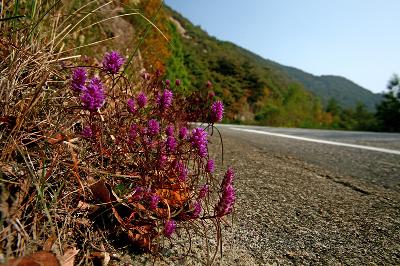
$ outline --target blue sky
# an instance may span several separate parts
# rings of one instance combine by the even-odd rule
[[[231,41],[264,57],[289,66],[293,66],[315,75],[330,74],[343,76],[374,92],[380,92],[385,89],[388,79],[395,73],[400,73],[400,0],[247,0],[165,0],[166,4],[179,12],[195,24],[200,26],[210,34],[222,40]]]

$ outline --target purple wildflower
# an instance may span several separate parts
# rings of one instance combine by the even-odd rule
[[[181,80],[180,79],[176,79],[175,81],[175,85],[178,86],[182,85],[181,84]]]
[[[167,156],[165,155],[161,155],[158,160],[158,165],[161,169],[162,168],[164,167],[167,160]]]
[[[92,112],[96,111],[103,106],[105,99],[105,95],[101,81],[97,78],[92,78],[88,86],[83,90],[83,94],[81,96],[82,103],[84,108]]]
[[[134,113],[136,112],[135,101],[134,99],[129,99],[127,102],[127,107],[129,112],[133,114]]]
[[[84,138],[88,138],[88,139],[93,137],[93,132],[90,126],[86,126],[86,128],[85,126],[81,132],[81,134]]]
[[[200,188],[198,198],[201,199],[205,198],[209,192],[209,185],[207,184],[205,184]]]
[[[143,72],[141,75],[141,77],[145,80],[149,80],[150,78],[150,74],[146,72]]]
[[[115,51],[111,51],[110,53],[106,53],[102,62],[104,70],[112,74],[117,74],[120,68],[123,64],[124,63],[124,59],[119,53]]]
[[[195,219],[199,217],[202,210],[202,207],[200,201],[196,201],[193,205],[192,210],[190,214],[190,218],[193,219]]]
[[[170,80],[168,78],[165,82],[166,86],[169,87],[170,85]]]
[[[233,169],[232,168],[228,168],[224,176],[224,178],[222,184],[222,189],[223,189],[233,183],[234,175]]]
[[[207,132],[202,128],[197,128],[192,131],[191,141],[192,145],[192,146],[198,150],[198,153],[201,158],[205,158],[207,155],[208,154],[207,147],[208,142],[207,137]]]
[[[173,152],[176,148],[177,144],[176,139],[172,136],[168,136],[166,141],[166,145],[167,149],[169,152]]]
[[[165,131],[167,136],[173,136],[174,134],[174,125],[169,125],[166,129]]]
[[[81,68],[78,68],[73,71],[73,75],[71,85],[73,90],[77,92],[79,92],[83,90],[84,89],[87,78],[87,72],[85,68],[79,67]]]
[[[188,174],[188,170],[182,162],[179,161],[175,163],[175,167],[177,171],[179,176],[178,177],[179,180],[181,181],[185,181],[186,179]]]
[[[230,168],[229,167],[224,177],[222,184],[221,183],[222,194],[214,210],[217,217],[221,217],[228,214],[232,211],[234,202],[235,200],[235,191],[233,185],[234,173],[232,169]]]
[[[212,82],[208,80],[206,84],[207,88],[211,88],[213,86]]]
[[[186,139],[186,138],[188,134],[188,129],[186,127],[182,127],[179,131],[179,138],[182,139]]]
[[[137,97],[137,103],[140,108],[142,108],[146,106],[147,102],[147,97],[144,92],[140,92],[138,96]]]
[[[158,97],[157,101],[159,106],[162,111],[166,110],[172,103],[173,94],[171,90],[165,89],[162,95]]]
[[[173,219],[169,220],[165,223],[164,228],[164,235],[167,237],[171,237],[171,235],[175,232],[176,228],[176,223]]]
[[[160,126],[158,121],[154,119],[150,119],[152,120],[149,120],[148,125],[148,134],[152,136],[154,136],[158,134],[160,130]]]
[[[232,212],[235,199],[235,191],[232,185],[228,185],[223,191],[218,203],[217,204],[214,209],[216,217],[221,217],[228,214]]]
[[[213,103],[211,109],[212,113],[211,114],[211,122],[218,122],[222,121],[223,116],[224,112],[224,106],[222,102],[218,100]]]
[[[213,173],[215,169],[214,161],[211,159],[207,161],[206,167],[206,171],[209,173]]]
[[[142,187],[136,187],[132,196],[132,200],[137,201],[142,199],[143,198],[143,194],[144,190]]]
[[[131,140],[135,139],[138,135],[138,129],[136,124],[132,124],[129,131],[129,136],[130,140]]]
[[[157,207],[160,200],[160,197],[156,194],[151,194],[150,197],[150,208],[151,210],[155,210]]]

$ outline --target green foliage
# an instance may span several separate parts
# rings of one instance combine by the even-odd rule
[[[377,111],[376,116],[378,123],[380,129],[386,131],[393,131],[400,132],[400,80],[398,76],[394,75],[389,82],[388,86],[388,90],[383,96],[383,100],[377,107]]]
[[[180,92],[184,94],[188,92],[191,85],[189,74],[185,65],[185,59],[184,48],[179,36],[175,23],[169,22],[169,25],[171,40],[170,40],[172,55],[167,62],[166,77],[173,82],[177,79],[181,79],[181,86],[174,88],[180,90]]]
[[[263,125],[321,127],[327,126],[326,116],[318,99],[313,95],[306,91],[302,85],[294,82],[286,74],[270,64],[266,64],[264,59],[259,60],[255,55],[231,43],[219,41],[215,38],[210,36],[199,27],[194,25],[177,13],[167,8],[169,14],[176,23],[172,23],[171,28],[173,54],[168,63],[169,72],[167,72],[167,77],[172,80],[176,78],[183,80],[185,85],[185,80],[191,80],[189,91],[195,88],[203,89],[207,80],[211,80],[213,84],[213,89],[218,97],[222,99],[226,106],[226,121],[251,123],[256,122]],[[176,29],[179,25],[186,32],[180,32]]]
[[[345,108],[341,107],[335,99],[331,98],[327,104],[326,111],[331,115],[332,119],[331,127],[335,129],[354,130],[361,130],[366,131],[373,130],[377,130],[377,122],[375,118],[373,113],[368,110],[364,103],[358,102],[355,108]]]
[[[305,88],[321,98],[326,107],[330,99],[333,98],[342,106],[346,108],[355,108],[358,102],[362,102],[369,111],[374,111],[376,105],[381,101],[381,97],[379,94],[375,94],[365,89],[351,81],[343,77],[329,75],[317,76],[307,73],[295,68],[285,66],[272,62],[275,66],[279,68],[289,75],[293,80],[301,83]]]

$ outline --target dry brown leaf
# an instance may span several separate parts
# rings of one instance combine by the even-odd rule
[[[24,257],[11,260],[6,264],[3,265],[7,266],[61,266],[57,258],[53,253],[45,251],[40,251]]]
[[[98,181],[90,186],[90,188],[92,192],[95,196],[97,198],[104,203],[108,203],[111,201],[111,197],[110,192],[106,185],[104,180],[102,179]]]
[[[74,266],[74,264],[75,256],[79,253],[79,249],[77,249],[74,247],[69,249],[64,253],[64,255],[60,257],[59,256],[60,265],[63,266]]]

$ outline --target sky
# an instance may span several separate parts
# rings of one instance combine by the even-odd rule
[[[263,57],[282,64],[295,67],[316,75],[337,75],[345,77],[374,92],[381,92],[385,90],[388,81],[394,73],[400,74],[400,0],[246,0],[165,0],[165,3],[213,36],[225,41],[230,41]]]

